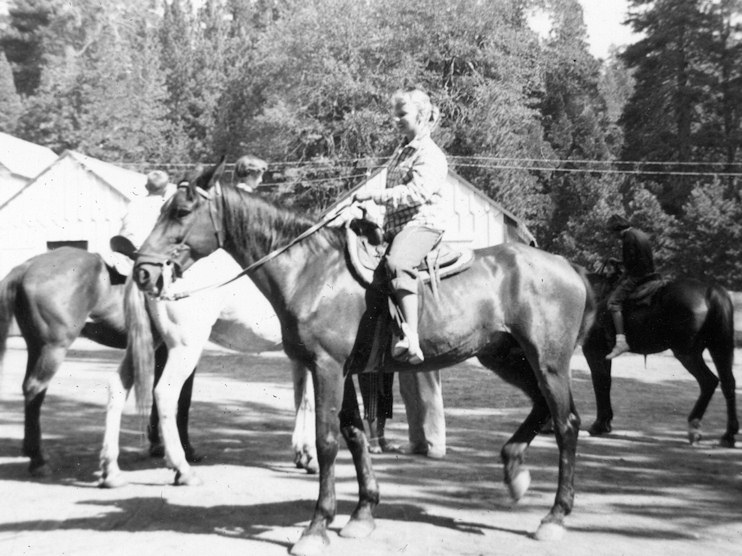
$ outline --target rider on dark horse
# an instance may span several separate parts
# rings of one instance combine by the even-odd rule
[[[632,227],[627,219],[617,214],[613,214],[608,221],[608,229],[616,234],[621,240],[624,271],[615,289],[608,298],[607,306],[612,316],[616,335],[616,342],[612,352],[605,357],[611,359],[631,350],[625,336],[623,313],[623,303],[640,282],[647,276],[655,273],[652,249],[648,235],[639,229]]]

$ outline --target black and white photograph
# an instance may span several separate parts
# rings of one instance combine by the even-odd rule
[[[742,377],[742,0],[0,0],[0,554],[7,556],[255,555],[260,556],[543,556],[742,555],[742,480],[736,378]]]

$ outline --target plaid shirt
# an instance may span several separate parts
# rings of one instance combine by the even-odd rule
[[[397,150],[389,163],[385,190],[374,194],[372,198],[375,202],[386,206],[386,215],[384,225],[385,235],[393,237],[402,229],[409,225],[427,226],[436,229],[442,229],[443,214],[442,197],[442,189],[446,181],[448,169],[446,158],[442,150],[434,143],[429,134],[414,139]]]

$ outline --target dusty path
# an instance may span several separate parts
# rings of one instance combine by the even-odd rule
[[[373,456],[382,491],[376,531],[367,540],[343,540],[336,534],[353,508],[357,488],[348,450],[340,451],[338,470],[339,515],[334,525],[327,555],[533,555],[742,554],[742,453],[714,447],[724,428],[724,405],[719,391],[703,424],[707,436],[701,448],[692,449],[686,444],[685,418],[697,394],[695,382],[671,356],[650,356],[646,371],[642,357],[630,356],[617,360],[614,385],[615,433],[603,439],[580,435],[575,507],[564,540],[548,546],[530,538],[552,502],[555,490],[557,453],[553,437],[539,437],[530,448],[527,462],[534,478],[531,490],[519,505],[511,506],[503,483],[498,450],[528,412],[523,396],[474,364],[461,365],[444,373],[444,392],[447,408],[449,454],[443,462],[389,455]],[[310,516],[317,493],[317,479],[294,468],[290,458],[292,396],[286,360],[282,357],[242,356],[211,350],[203,358],[196,384],[192,422],[193,443],[208,457],[197,468],[206,485],[196,488],[172,487],[172,472],[141,455],[143,442],[130,400],[122,440],[122,468],[129,471],[130,487],[110,492],[95,487],[108,377],[114,372],[121,353],[80,341],[52,384],[43,411],[43,435],[56,472],[53,478],[42,482],[29,478],[25,458],[18,457],[22,432],[21,382],[26,350],[12,340],[0,386],[0,555],[146,556],[151,555],[285,555]],[[593,421],[594,403],[584,360],[578,354],[573,361],[576,399],[585,427]],[[406,433],[404,411],[397,394],[396,417],[390,424],[389,436],[402,442]],[[742,381],[742,351],[738,350],[735,374]]]

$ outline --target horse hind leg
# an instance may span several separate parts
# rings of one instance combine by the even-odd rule
[[[49,383],[66,356],[67,346],[60,346],[44,345],[40,348],[29,343],[26,375],[23,385],[25,404],[23,454],[30,458],[29,471],[34,477],[46,477],[52,474],[43,451],[40,421],[40,413]]]
[[[104,438],[100,456],[100,468],[101,474],[99,484],[99,488],[117,488],[128,484],[118,465],[120,429],[122,415],[127,398],[133,384],[131,368],[131,357],[128,348],[119,367],[118,373],[109,380],[109,395],[106,414]]]
[[[719,380],[708,367],[703,359],[702,352],[699,350],[692,353],[683,353],[673,350],[675,356],[688,371],[697,381],[700,389],[700,394],[688,417],[688,435],[689,441],[692,446],[698,445],[702,439],[701,426],[701,422],[713,395],[719,383]]]
[[[725,398],[727,410],[727,428],[725,433],[721,438],[719,442],[721,446],[731,448],[735,446],[735,436],[739,431],[739,425],[736,407],[736,383],[733,371],[733,365],[734,349],[733,344],[725,345],[717,345],[712,343],[708,348],[711,356],[716,368],[721,385],[722,392]]]
[[[570,386],[569,365],[571,353],[564,353],[552,364],[542,363],[535,355],[510,362],[509,376],[496,367],[496,362],[479,357],[484,365],[497,371],[501,376],[524,391],[533,401],[533,407],[526,419],[502,449],[501,454],[505,469],[505,481],[513,498],[517,501],[528,489],[529,475],[521,467],[526,449],[546,421],[553,419],[556,439],[559,450],[559,480],[555,501],[549,513],[542,521],[535,535],[536,539],[546,541],[560,539],[564,532],[564,519],[572,510],[574,498],[574,474],[577,438],[579,432],[580,420],[574,405]]]

